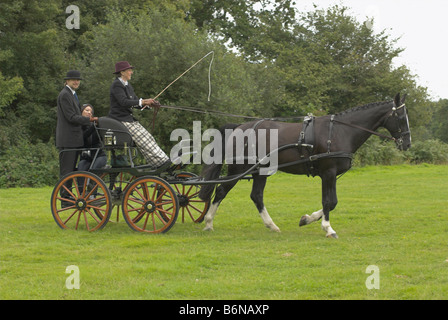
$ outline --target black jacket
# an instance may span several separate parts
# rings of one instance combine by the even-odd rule
[[[139,106],[139,97],[135,93],[133,88],[128,82],[128,86],[124,86],[122,82],[118,78],[113,81],[110,90],[110,108],[109,117],[110,117],[119,121],[132,122],[137,120],[133,116],[132,112],[132,108],[136,108],[141,109]]]
[[[89,160],[91,161],[97,150],[95,149],[94,148],[101,148],[102,144],[99,137],[94,125],[95,124],[89,124],[91,125],[81,127],[83,128],[84,148],[94,149],[90,151],[90,156],[88,156],[84,152],[81,157],[83,159]],[[98,155],[99,156],[105,156],[105,152],[101,149],[100,149]]]
[[[56,147],[61,148],[75,148],[82,147],[84,143],[82,125],[90,125],[90,119],[81,115],[80,105],[69,88],[65,86],[60,93],[57,100],[57,114],[56,139]]]

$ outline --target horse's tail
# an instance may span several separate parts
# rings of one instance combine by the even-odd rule
[[[237,128],[240,124],[226,124],[219,129],[222,137],[222,154],[221,152],[223,158],[221,162],[217,164],[214,163],[209,165],[206,165],[203,170],[201,175],[205,181],[213,180],[218,179],[224,162],[226,140],[225,139],[225,129],[233,129]],[[206,201],[210,200],[214,191],[216,184],[207,184],[202,186],[198,195],[201,200]]]

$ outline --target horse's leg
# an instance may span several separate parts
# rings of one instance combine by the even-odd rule
[[[308,214],[301,217],[299,224],[299,226],[303,226],[309,224],[310,224],[321,219],[323,215],[323,209],[320,210],[315,212],[310,215],[308,215]]]
[[[254,178],[253,182],[252,191],[250,196],[256,206],[265,225],[269,229],[276,232],[280,232],[280,230],[274,223],[264,205],[263,198],[263,194],[266,183],[267,177],[265,176],[261,176],[258,174],[254,174],[253,177]]]
[[[326,236],[333,238],[338,238],[337,234],[332,228],[330,224],[329,216],[331,211],[336,207],[338,201],[336,191],[336,174],[330,170],[322,175],[322,197],[323,213],[323,217],[321,225],[323,230],[326,232]]]
[[[209,231],[213,230],[213,220],[217,210],[220,203],[220,201],[218,202],[213,202],[212,204],[208,210],[204,218],[205,224],[204,231]]]
[[[235,186],[238,181],[236,181],[227,183],[221,185],[216,188],[216,194],[210,207],[207,212],[207,213],[204,218],[205,224],[204,231],[208,231],[213,230],[213,220],[217,210],[221,202],[225,197],[230,190]]]

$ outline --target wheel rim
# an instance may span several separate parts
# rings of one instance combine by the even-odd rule
[[[104,227],[107,223],[110,217],[111,211],[111,198],[109,190],[101,179],[97,176],[91,173],[85,172],[70,173],[64,177],[58,182],[53,191],[51,198],[51,208],[53,217],[58,226],[65,229],[96,231]]]
[[[144,177],[135,181],[129,185],[124,194],[122,209],[124,218],[130,227],[136,231],[150,233],[164,233],[171,229],[177,218],[179,207],[177,195],[171,186],[167,182],[160,178],[156,177]]]
[[[178,196],[179,200],[179,204],[180,208],[179,211],[181,218],[182,224],[186,220],[191,219],[195,223],[201,223],[208,210],[211,201],[205,201],[201,200],[198,196],[201,186],[199,185],[191,185],[173,184]],[[198,176],[194,174],[187,172],[183,172],[176,175],[176,178],[180,178],[185,179]]]

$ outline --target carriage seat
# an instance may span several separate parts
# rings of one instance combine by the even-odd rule
[[[135,146],[133,141],[132,137],[128,130],[121,122],[106,116],[98,118],[97,130],[104,144],[105,140],[105,137],[108,132],[113,134],[114,138],[114,145],[120,147],[124,147],[125,143],[129,147]]]

